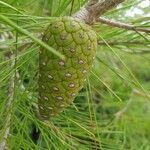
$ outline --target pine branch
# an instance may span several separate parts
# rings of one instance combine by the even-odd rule
[[[75,17],[80,19],[84,21],[85,23],[90,24],[91,24],[106,12],[114,8],[119,4],[125,1],[126,0],[104,0],[100,2],[99,2],[96,0],[90,0],[87,4],[78,11],[74,16]]]
[[[127,24],[120,22],[114,21],[101,17],[97,19],[98,22],[109,25],[110,26],[121,28],[127,30],[140,31],[141,32],[150,33],[150,28],[140,28],[133,25]]]
[[[97,18],[102,15],[106,12],[114,8],[119,4],[125,1],[126,0],[108,0],[110,1],[106,0],[102,0],[104,1],[99,2],[91,7],[91,6],[88,5],[87,7],[87,11],[88,9],[91,13],[92,12],[94,18]]]
[[[85,23],[90,24],[95,23],[93,22],[98,22],[109,25],[110,26],[121,28],[128,30],[132,30],[137,32],[137,31],[141,32],[150,33],[150,29],[142,28],[137,27],[133,25],[127,24],[120,22],[114,21],[101,17],[104,13],[114,8],[119,4],[125,1],[126,0],[104,0],[100,2],[97,1],[99,0],[89,0],[89,2],[77,12],[74,16],[84,21]]]

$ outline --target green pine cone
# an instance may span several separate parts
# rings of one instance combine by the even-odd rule
[[[95,56],[97,47],[97,40],[95,32],[91,29],[92,28],[79,20],[80,19],[69,17],[61,17],[52,21],[48,27],[44,35],[42,40],[49,45],[61,53],[65,55],[65,60],[62,60],[49,51],[43,48],[40,49],[39,62],[39,90],[38,88],[39,94],[39,99],[38,103],[39,111],[41,117],[46,120],[59,113],[63,111],[65,107],[69,105],[73,101],[76,96],[78,92],[82,87],[85,80],[92,66],[93,60]]]

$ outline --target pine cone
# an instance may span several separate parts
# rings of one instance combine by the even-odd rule
[[[52,53],[46,49],[40,48],[39,63],[39,82],[38,80],[39,87],[38,92],[39,90],[39,99],[38,103],[39,111],[41,117],[46,120],[59,113],[63,111],[65,107],[69,105],[74,99],[77,95],[78,91],[82,88],[83,84],[86,79],[87,75],[91,69],[94,57],[95,57],[97,46],[97,41],[95,32],[91,29],[92,28],[79,20],[80,19],[69,17],[61,17],[52,21],[46,30],[42,40],[53,48],[61,53],[65,56],[65,60],[62,60]]]

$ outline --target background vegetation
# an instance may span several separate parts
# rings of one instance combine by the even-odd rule
[[[150,150],[150,100],[149,96],[150,86],[150,35],[142,32],[130,31],[97,23],[91,27],[96,31],[99,43],[97,52],[97,56],[95,60],[93,69],[84,87],[76,98],[73,104],[62,113],[48,122],[41,122],[35,115],[33,107],[37,102],[37,81],[39,44],[31,41],[30,36],[39,37],[40,34],[48,24],[51,18],[60,16],[71,15],[80,9],[87,1],[85,0],[4,0],[0,1],[0,14],[3,14],[6,18],[11,20],[18,25],[17,27],[11,26],[1,18],[0,21],[0,143],[6,139],[8,149],[13,150],[65,150],[89,150],[96,149],[107,150],[111,149],[118,150]],[[150,28],[148,11],[150,4],[147,2],[144,6],[144,0],[129,0],[120,5],[115,9],[110,11],[105,14],[106,18],[117,20],[128,23],[132,23],[137,26],[145,28]],[[33,128],[34,124],[41,132],[40,136],[38,140],[32,138]],[[18,31],[24,29],[28,31],[26,35],[19,34]],[[6,136],[6,131],[9,131],[9,137]],[[12,85],[12,80],[16,84]]]

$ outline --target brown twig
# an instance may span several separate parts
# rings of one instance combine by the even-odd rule
[[[75,17],[76,17],[84,21],[85,23],[90,24],[91,24],[98,18],[102,15],[109,10],[113,9],[114,8],[119,4],[125,1],[126,0],[103,0],[100,2],[99,2],[96,0],[90,0],[87,4],[78,11],[74,16]]]
[[[109,25],[110,26],[116,27],[128,30],[138,31],[148,33],[150,33],[150,28],[140,28],[133,25],[128,24],[116,21],[114,21],[101,17],[100,16],[97,20],[98,22]]]
[[[73,16],[82,20],[86,23],[89,24],[91,24],[95,22],[98,22],[109,25],[110,26],[116,27],[128,30],[137,31],[141,32],[150,33],[150,29],[148,28],[143,28],[137,27],[133,25],[120,22],[116,21],[114,21],[101,17],[104,13],[114,8],[119,4],[125,1],[126,0],[103,0],[100,2],[97,1],[99,0],[89,0],[87,4],[83,7],[75,14]]]

